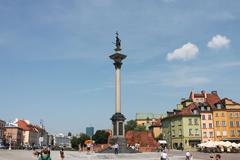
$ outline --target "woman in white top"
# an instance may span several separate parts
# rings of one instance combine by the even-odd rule
[[[161,160],[168,160],[168,155],[165,150],[161,153]]]

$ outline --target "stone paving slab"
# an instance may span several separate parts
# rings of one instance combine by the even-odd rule
[[[160,160],[160,153],[156,152],[131,154],[120,154],[116,155],[112,154],[92,153],[88,154],[86,152],[66,151],[65,152],[65,159],[63,160],[104,160],[102,159],[109,160]],[[34,157],[32,153],[34,153],[32,151],[24,150],[10,150],[12,151],[6,150],[0,150],[0,160],[37,160],[37,157]],[[59,151],[51,151],[51,154],[52,160],[60,160],[59,153]],[[179,155],[173,156],[175,155],[170,155],[170,160],[184,160],[184,156]],[[196,160],[200,160],[198,159],[193,159]]]

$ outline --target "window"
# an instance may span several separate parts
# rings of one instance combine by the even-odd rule
[[[236,126],[239,127],[240,127],[240,125],[239,121],[236,121]]]
[[[195,129],[195,136],[199,136],[199,130],[197,129]]]
[[[232,118],[233,116],[233,114],[231,113],[229,113],[229,117]]]
[[[217,109],[221,109],[221,104],[217,104]]]
[[[207,107],[207,111],[210,111],[210,107]]]
[[[198,125],[198,119],[195,118],[194,120],[194,124],[197,125]]]
[[[235,130],[231,130],[230,132],[230,136],[234,137],[235,136],[234,131]]]
[[[182,129],[179,129],[179,136],[183,135],[182,134]]]
[[[237,111],[236,113],[235,111],[235,117],[238,117],[239,116]]]
[[[218,113],[215,113],[215,116],[218,117]]]
[[[198,112],[197,110],[193,110],[193,114],[195,115],[199,113]]]
[[[234,122],[232,121],[230,121],[230,127],[233,127],[234,126]]]
[[[238,136],[240,136],[240,130],[238,130]]]
[[[207,132],[203,132],[203,137],[207,138],[205,137],[207,137]]]
[[[189,121],[189,125],[192,125],[192,119],[188,119]]]
[[[209,123],[209,128],[213,128],[212,125],[212,123]]]
[[[222,121],[222,126],[226,126],[226,122],[224,121]]]
[[[175,130],[172,130],[172,136],[175,136]]]
[[[203,129],[206,129],[206,125],[207,124],[203,123]]]
[[[213,132],[209,132],[210,138],[213,138]]]
[[[189,129],[189,136],[190,136],[194,135],[192,133],[192,129]]]
[[[222,113],[222,117],[224,117],[225,116],[223,112]]]
[[[223,136],[227,136],[227,134],[226,130],[223,130],[222,134]]]
[[[220,136],[220,131],[216,131],[216,135],[219,136]]]
[[[201,107],[201,111],[204,111],[205,110],[203,106]]]
[[[219,127],[220,126],[219,121],[216,121],[216,126]]]
[[[202,120],[205,120],[205,115],[202,115]]]
[[[208,115],[208,120],[212,120],[212,116],[210,115]]]

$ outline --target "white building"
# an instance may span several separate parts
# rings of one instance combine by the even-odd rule
[[[58,135],[57,133],[54,137],[54,146],[57,146],[70,148],[71,146],[71,141],[70,137],[63,135],[65,134],[60,133]]]

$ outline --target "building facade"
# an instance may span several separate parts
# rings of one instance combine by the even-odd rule
[[[57,133],[54,137],[54,146],[63,147],[65,147],[70,148],[71,146],[71,144],[70,137],[63,135],[65,134],[60,133],[58,135]]]
[[[94,134],[94,127],[86,127],[86,135],[89,135],[87,136],[92,137]]]
[[[0,120],[0,145],[3,145],[4,139],[4,133],[6,122],[2,120]]]
[[[201,131],[200,118],[200,114],[197,107],[194,103],[193,103],[188,106],[184,108],[181,110],[175,110],[172,112],[168,112],[168,116],[162,119],[162,121],[163,139],[167,141],[169,145],[170,148],[177,149],[188,149],[197,147],[197,144],[201,143]]]
[[[4,135],[5,139],[5,145],[7,146],[11,145],[11,148],[15,148],[16,149],[22,146],[23,144],[23,130],[21,128],[14,124],[8,123],[7,123],[5,127]]]
[[[215,126],[215,140],[218,141],[223,141],[240,142],[240,104],[233,101],[233,100],[226,98],[223,99],[215,104],[215,107],[213,111],[213,119]]]

